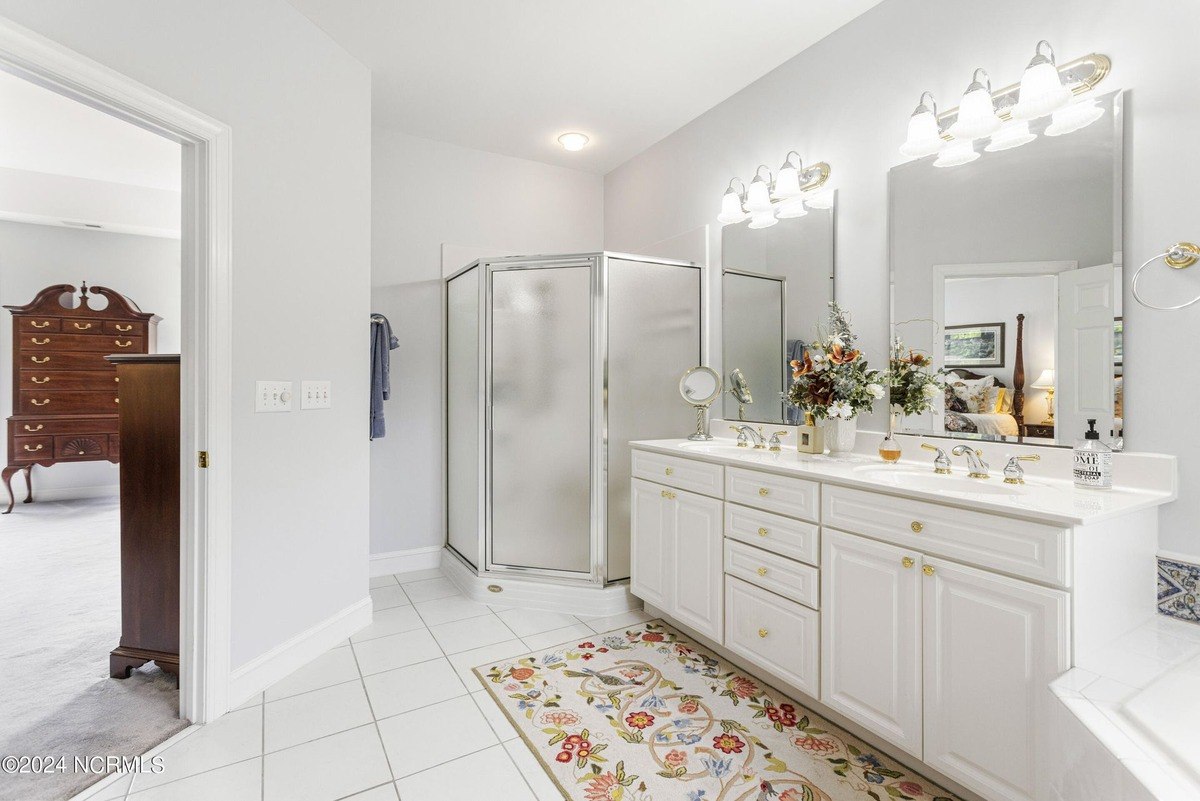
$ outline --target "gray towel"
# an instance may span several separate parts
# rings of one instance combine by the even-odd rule
[[[399,345],[398,339],[392,334],[390,323],[385,316],[378,314],[371,314],[371,398],[370,421],[370,439],[383,438],[386,432],[384,418],[384,401],[390,397],[390,350],[396,349]]]

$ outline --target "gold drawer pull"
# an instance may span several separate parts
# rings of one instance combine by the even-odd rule
[[[120,379],[119,376],[118,377],[114,377],[114,382],[119,382]]]
[[[118,339],[114,340],[117,347],[124,348],[129,347],[133,344],[131,340],[127,340],[123,343]]]
[[[932,576],[935,574],[935,570],[933,566],[929,565],[925,565],[923,568],[923,573],[927,576]]]
[[[911,568],[915,565],[915,560],[911,557],[906,556],[902,558],[902,564],[904,568]]]
[[[38,384],[44,384],[50,382],[50,377],[39,378],[34,375],[31,379],[33,383]]]
[[[133,329],[133,325],[126,325],[116,324],[115,326],[118,331],[123,332],[127,332]]]
[[[31,356],[31,361],[37,364],[44,364],[50,362],[50,357],[41,357]]]
[[[676,493],[666,490],[661,490],[661,496],[666,499],[672,500],[676,498]]]
[[[82,324],[78,322],[74,322],[73,324],[76,329],[81,330],[86,330],[91,329],[93,324],[91,323]]]
[[[28,424],[24,424],[24,430],[28,432],[34,432],[42,430],[44,428],[44,424],[39,424],[35,427]]]
[[[759,495],[764,497],[769,495],[769,489],[765,487],[760,487],[758,491]]]
[[[49,327],[52,323],[49,321],[40,322],[36,321],[31,321],[31,325],[35,328],[41,329]]]
[[[918,521],[914,521],[910,523],[910,528],[913,533],[921,533],[924,527],[923,523]]]
[[[42,345],[49,344],[51,340],[47,337],[39,341],[39,339],[35,337],[31,337],[32,343],[36,345]]]
[[[32,404],[36,406],[42,406],[50,404],[50,399],[45,399],[40,401],[37,399],[31,399]]]
[[[41,451],[43,448],[43,444],[39,444],[35,446],[31,446],[27,444],[24,446],[24,450],[28,452],[32,452]]]
[[[114,398],[114,403],[118,403],[118,405],[120,401],[119,396],[118,398]]]
[[[760,527],[757,532],[759,535],[764,537],[768,535],[768,531],[769,530],[764,527]]]
[[[768,635],[768,630],[765,628],[760,628],[757,633],[760,638],[766,638]]]
[[[664,473],[665,471],[665,475],[670,476],[674,475],[674,469],[671,467],[666,467]]]
[[[761,577],[765,577],[769,570],[765,567],[759,567],[756,572]]]

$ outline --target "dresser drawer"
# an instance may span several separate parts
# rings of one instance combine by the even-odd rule
[[[791,602],[731,576],[725,576],[725,647],[744,658],[749,662],[814,698],[819,695],[819,613],[804,606]]]
[[[52,436],[21,436],[13,438],[14,450],[10,457],[13,462],[25,462],[52,458],[54,442]]]
[[[144,336],[146,332],[146,325],[142,322],[131,322],[113,321],[104,321],[103,328],[105,334],[118,335],[123,338],[127,336]]]
[[[54,444],[55,458],[59,460],[86,460],[107,458],[109,445],[109,434],[79,434],[58,436],[54,437]]]
[[[104,321],[100,320],[83,320],[63,319],[61,323],[61,331],[64,333],[96,335],[105,333]]]
[[[29,332],[35,333],[42,332],[55,332],[60,330],[60,318],[38,317],[23,317],[17,319],[17,330],[22,333]]]
[[[116,386],[117,377],[114,370],[87,370],[57,371],[30,369],[21,369],[19,373],[20,386],[24,389],[49,391],[60,390],[77,390],[81,389],[99,391],[104,391]]]
[[[731,467],[726,469],[725,482],[725,498],[729,501],[810,521],[817,521],[819,508],[819,484],[808,480]]]
[[[19,409],[21,415],[42,414],[92,414],[115,413],[118,408],[116,385],[111,391],[72,391],[19,390]]]
[[[40,352],[22,351],[18,356],[18,367],[33,370],[39,372],[65,370],[108,370],[115,376],[115,367],[105,360],[106,352]]]
[[[801,521],[748,507],[726,502],[724,528],[725,536],[784,556],[814,565],[819,565],[819,527],[815,524]]]
[[[731,575],[815,609],[819,607],[819,571],[813,567],[727,538],[725,542],[724,563],[725,574]]]
[[[44,416],[36,418],[9,418],[10,436],[52,435],[82,433],[87,434],[114,434],[118,431],[119,417],[115,414],[105,416],[56,418],[52,416]]]
[[[635,449],[632,453],[632,473],[633,477],[690,491],[718,498],[722,496],[723,467],[711,463]]]
[[[118,353],[143,353],[144,349],[144,337],[107,335],[100,336],[84,333],[49,333],[42,335],[35,333],[21,335],[17,343],[22,353],[39,354],[45,352],[74,352],[78,351],[97,352],[105,354]]]
[[[1069,573],[1069,531],[1064,528],[849,488],[827,486],[824,491],[822,524],[849,532],[862,534],[934,555],[1014,575],[1067,586]]]

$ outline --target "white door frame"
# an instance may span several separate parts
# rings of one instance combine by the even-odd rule
[[[0,69],[182,144],[181,554],[180,603],[180,716],[198,724],[212,720],[227,711],[230,673],[231,413],[231,183],[231,128],[146,86],[16,24],[0,16]],[[197,469],[197,451],[210,452],[208,470]]]

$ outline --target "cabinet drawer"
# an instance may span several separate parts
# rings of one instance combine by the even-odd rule
[[[22,389],[49,391],[86,389],[104,391],[116,386],[117,377],[114,370],[89,370],[55,371],[31,369],[20,369],[20,384]]]
[[[108,452],[109,434],[82,434],[58,436],[54,437],[55,458],[63,460],[85,460],[107,458]]]
[[[60,330],[60,318],[29,317],[18,318],[17,325],[18,331],[22,333],[29,332],[35,333],[42,332],[56,332]]]
[[[98,336],[86,333],[50,333],[43,335],[31,333],[21,335],[18,344],[22,352],[37,353],[44,351],[54,352],[67,351],[79,351],[98,352],[106,354],[115,353],[144,353],[144,338],[140,337],[120,335],[108,335]]]
[[[20,390],[19,395],[19,403],[20,413],[24,415],[35,414],[80,414],[115,413],[118,408],[117,394],[115,385],[111,391],[64,391]]]
[[[22,436],[13,438],[14,451],[10,458],[15,462],[25,462],[53,458],[53,436]]]
[[[144,336],[146,332],[146,324],[141,322],[105,321],[103,325],[104,334],[119,335],[124,338],[126,335],[135,336]]]
[[[724,468],[722,466],[685,458],[639,450],[632,450],[632,473],[634,477],[718,498],[722,496],[722,484]]]
[[[726,573],[815,609],[819,607],[818,569],[736,541],[726,539],[724,565]]]
[[[63,319],[61,325],[61,331],[64,333],[79,334],[87,334],[92,335],[105,333],[104,326],[104,322],[100,320],[83,320]]]
[[[1069,531],[1064,528],[849,488],[825,487],[822,520],[824,525],[877,538],[926,553],[1010,574],[1067,586],[1069,573]]]
[[[48,352],[22,351],[18,357],[18,367],[29,369],[41,374],[47,371],[70,370],[101,370],[106,369],[115,375],[115,369],[112,364],[106,361],[104,352]]]
[[[119,417],[115,413],[109,416],[101,416],[89,418],[72,417],[59,419],[52,416],[48,417],[15,419],[9,418],[11,436],[21,436],[38,435],[43,436],[75,433],[92,434],[117,433]]]
[[[816,524],[804,522],[763,511],[727,502],[725,506],[725,536],[784,556],[814,565],[819,565],[819,528]]]
[[[751,663],[814,698],[819,695],[819,613],[806,607],[793,603],[731,576],[725,576],[725,646]]]
[[[818,521],[819,484],[808,480],[731,467],[726,470],[725,483],[725,498],[730,501],[810,521]]]

